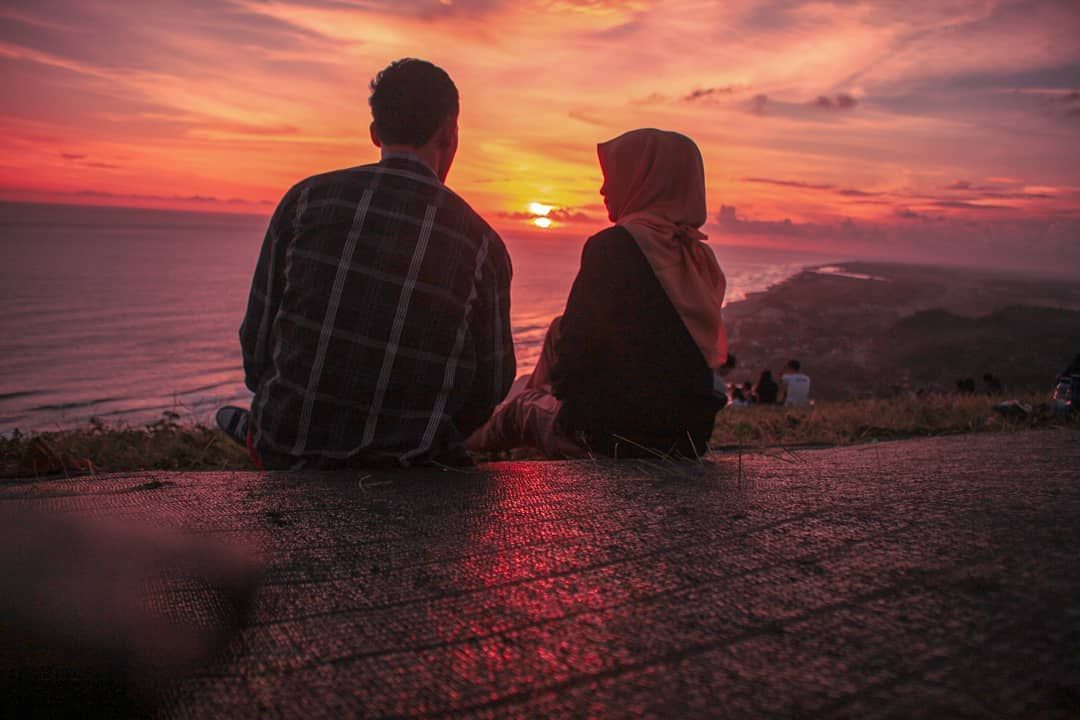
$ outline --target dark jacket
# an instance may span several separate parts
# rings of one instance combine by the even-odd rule
[[[762,404],[776,404],[779,392],[779,384],[770,378],[761,378],[755,387],[753,394],[755,402]]]
[[[617,456],[646,456],[655,451],[693,457],[705,453],[720,404],[713,395],[713,374],[632,236],[621,227],[612,227],[591,237],[584,246],[580,269],[567,300],[552,376],[553,392],[562,402],[559,420],[561,428],[594,452]]]

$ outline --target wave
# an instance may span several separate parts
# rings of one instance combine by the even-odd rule
[[[242,379],[238,377],[238,378],[205,385],[195,388],[178,391],[174,394],[177,396],[185,396],[216,389],[222,387],[242,384]],[[229,368],[234,370],[236,368]]]
[[[51,404],[47,404],[29,408],[31,412],[52,412],[84,408],[115,402],[124,402],[130,399],[123,397],[108,397],[98,399]]]
[[[6,393],[0,393],[0,401],[19,399],[43,394],[43,391],[37,390],[28,390],[26,391],[18,391]]]

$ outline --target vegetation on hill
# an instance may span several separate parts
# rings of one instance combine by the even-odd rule
[[[1010,394],[1049,389],[1057,373],[1080,349],[1080,283],[950,268],[846,262],[831,272],[808,270],[762,293],[755,294],[724,309],[731,351],[738,358],[738,367],[728,378],[731,382],[755,381],[762,368],[771,368],[775,376],[789,358],[800,359],[804,371],[812,377],[812,395],[820,401],[891,395],[898,391],[950,392],[960,378],[973,378],[978,383],[986,372],[1000,379]]]
[[[1044,395],[1019,398],[1031,408],[1030,414],[1006,415],[993,409],[1002,398],[955,395],[920,396],[819,403],[811,407],[793,409],[780,406],[751,406],[726,409],[719,413],[710,446],[714,452],[760,450],[776,447],[837,446],[885,440],[974,432],[1008,432],[1027,429],[1057,427],[1080,430],[1080,412],[1068,418],[1052,417]],[[253,470],[246,451],[216,429],[181,423],[175,414],[168,414],[161,420],[143,428],[111,427],[98,423],[87,429],[0,438],[0,477],[21,478],[146,470]],[[534,452],[525,450],[479,458],[483,460],[538,457]]]

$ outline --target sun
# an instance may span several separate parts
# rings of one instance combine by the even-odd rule
[[[548,217],[554,208],[553,206],[534,201],[527,205],[528,212],[536,217],[532,218],[532,222],[537,228],[546,229],[552,227],[553,223],[552,219]]]

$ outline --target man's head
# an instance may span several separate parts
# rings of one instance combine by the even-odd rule
[[[792,359],[786,364],[785,368],[785,372],[796,373],[800,372],[800,364],[798,360]]]
[[[459,98],[456,86],[445,71],[429,62],[411,58],[404,58],[395,61],[377,74],[370,84],[371,95],[369,100],[372,112],[371,137],[375,145],[386,150],[412,150],[429,162],[441,179],[445,179],[457,149],[457,121],[459,110]]]

